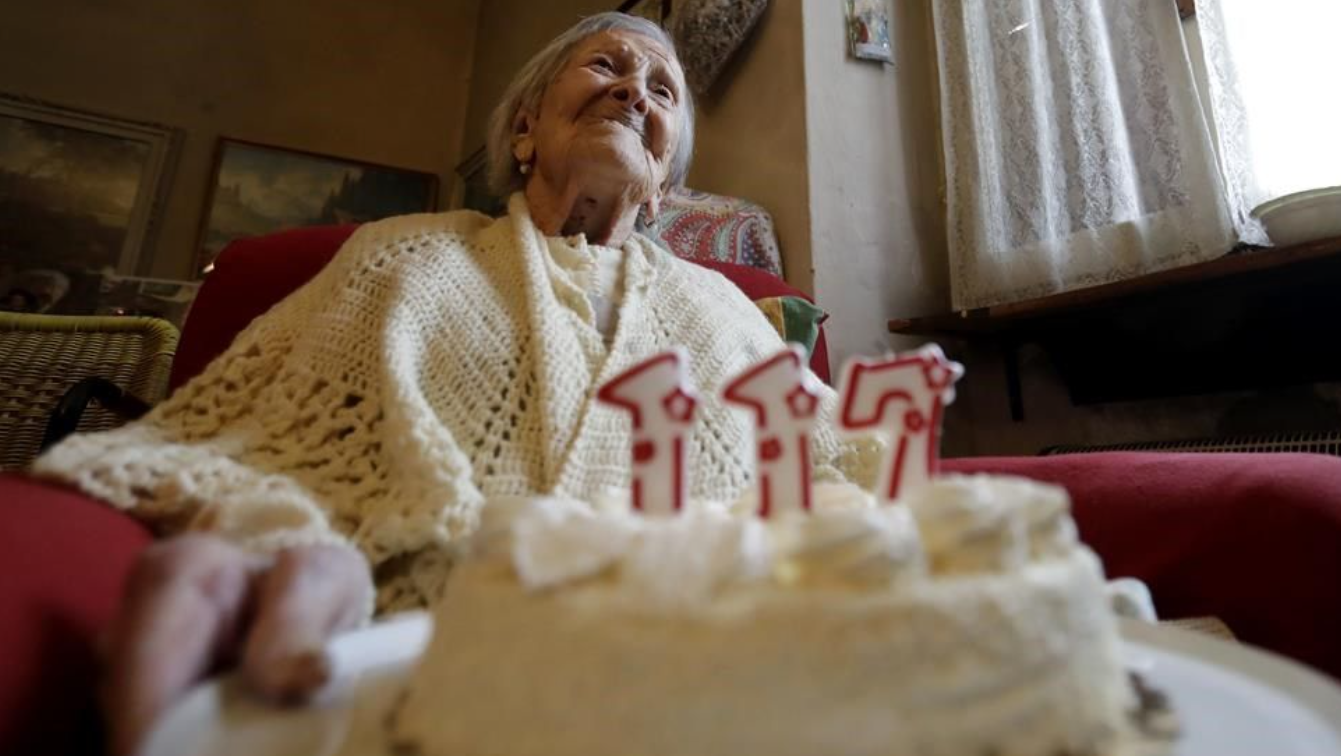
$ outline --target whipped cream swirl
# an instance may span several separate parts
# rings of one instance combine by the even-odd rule
[[[477,559],[509,561],[517,578],[529,591],[594,580],[623,592],[636,605],[671,608],[706,603],[727,585],[763,581],[799,588],[847,587],[866,590],[888,589],[932,575],[944,576],[1010,572],[1030,561],[1069,555],[1078,544],[1065,490],[1025,480],[982,475],[940,477],[892,507],[878,507],[868,492],[849,484],[816,485],[813,512],[764,520],[742,514],[753,510],[749,497],[729,506],[713,502],[690,502],[677,517],[648,517],[629,511],[627,496],[616,494],[588,503],[550,497],[499,497],[486,504],[471,549]]]
[[[1000,478],[985,476],[948,476],[936,479],[908,496],[906,502],[918,524],[933,574],[948,575],[1009,572],[1024,565],[1029,555],[1029,544],[1024,510],[1017,496],[1001,496]]]
[[[774,525],[775,552],[774,574],[780,583],[807,586],[850,585],[872,588],[893,585],[926,576],[926,560],[916,526],[908,510],[902,507],[823,511],[785,518]]]

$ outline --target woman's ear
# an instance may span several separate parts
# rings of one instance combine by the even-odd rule
[[[515,159],[522,165],[529,165],[533,162],[535,155],[535,147],[533,136],[534,119],[531,114],[520,111],[514,121],[512,147]]]

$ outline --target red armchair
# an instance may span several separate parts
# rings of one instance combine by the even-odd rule
[[[1082,536],[1104,559],[1110,574],[1136,576],[1148,582],[1165,617],[1216,615],[1225,621],[1243,640],[1286,654],[1341,678],[1341,458],[1313,455],[1096,454],[1053,457],[949,460],[945,467],[956,472],[992,471],[1018,474],[1059,483],[1071,490]],[[126,516],[82,495],[14,476],[0,478],[0,655],[0,753],[86,752],[97,747],[94,696],[96,636],[111,616],[126,569],[152,536]],[[315,274],[353,230],[349,226],[292,231],[234,243],[220,256],[185,325],[171,379],[174,388],[201,371],[249,321]],[[753,298],[799,294],[768,273],[727,263],[706,263],[728,276]],[[828,364],[821,339],[812,365],[827,380]]]

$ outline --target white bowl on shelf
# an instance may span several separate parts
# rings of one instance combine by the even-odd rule
[[[1261,220],[1272,243],[1277,246],[1286,246],[1341,236],[1341,186],[1299,192],[1284,196],[1262,204],[1252,210],[1252,215]]]

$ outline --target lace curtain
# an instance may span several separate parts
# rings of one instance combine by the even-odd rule
[[[948,212],[952,298],[955,309],[979,308],[1127,278],[1221,256],[1236,242],[1235,224],[1196,87],[1178,14],[1172,0],[932,0],[938,53]]]

